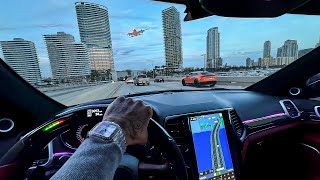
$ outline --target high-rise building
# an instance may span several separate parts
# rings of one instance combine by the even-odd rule
[[[183,64],[182,47],[181,28],[180,21],[180,17],[179,13],[175,7],[169,7],[171,8],[164,9],[162,12],[162,19],[163,31],[165,51],[166,66],[169,70],[180,69],[182,68]]]
[[[320,45],[320,36],[319,39],[318,43],[316,43],[315,48],[319,47]]]
[[[283,65],[282,62],[282,49],[284,48],[281,47],[277,49],[277,55],[276,59],[277,65]]]
[[[277,58],[271,57],[269,62],[270,62],[269,66],[274,66],[278,65],[277,62]]]
[[[83,43],[76,43],[73,36],[69,34],[62,32],[58,32],[57,34],[49,35],[44,35],[44,39],[46,43],[49,58],[52,71],[52,75],[54,80],[62,81],[69,80],[82,80],[86,75],[90,75],[90,65],[89,56],[86,48]]]
[[[291,63],[297,59],[298,59],[298,47],[297,40],[286,40],[284,44],[281,48],[278,48],[277,56],[278,57],[276,58],[281,60],[281,65],[287,65]],[[278,59],[277,61],[279,61]]]
[[[220,57],[216,59],[215,68],[222,68],[223,61],[221,57]]]
[[[218,27],[213,27],[207,31],[207,67],[210,68],[217,68],[217,61],[219,61],[220,55],[220,34],[218,30]]]
[[[299,58],[307,54],[313,50],[315,48],[306,48],[308,49],[303,49],[298,51],[298,58]]]
[[[263,66],[269,67],[271,64],[271,58],[272,60],[271,55],[271,42],[268,40],[269,41],[265,41],[263,51],[263,58],[264,64]]]
[[[271,57],[271,43],[268,39],[268,41],[265,41],[263,51],[263,58]]]
[[[112,48],[112,42],[111,37],[109,20],[108,11],[107,7],[98,4],[83,2],[76,2],[75,5],[80,35],[81,42],[85,44],[88,50],[90,60],[91,64],[91,70],[101,71],[114,70],[114,64]]]
[[[249,58],[247,58],[246,61],[246,67],[252,67],[253,65],[253,60],[252,60]]]
[[[258,66],[261,67],[262,67],[264,63],[262,58],[259,58],[258,61]]]
[[[0,41],[0,45],[2,50],[3,57],[5,62],[23,78],[28,82],[31,84],[36,84],[40,82],[41,81],[41,77],[38,58],[35,46],[33,42],[25,40],[21,38],[14,38],[13,40],[9,41]]]

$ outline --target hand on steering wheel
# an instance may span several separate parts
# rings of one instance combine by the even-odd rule
[[[113,122],[118,124],[121,128],[126,140],[127,145],[142,144],[146,144],[148,139],[148,134],[147,129],[150,119],[153,114],[152,108],[150,106],[146,106],[141,100],[135,100],[131,98],[119,97],[109,105],[104,115],[103,120]]]
[[[175,176],[179,179],[187,179],[188,177],[184,160],[182,154],[174,140],[166,131],[162,126],[155,121],[151,119],[152,115],[152,110],[150,106],[146,106],[142,101],[129,98],[120,97],[110,104],[104,116],[104,120],[112,121],[119,124],[123,131],[128,145],[133,144],[143,144],[147,142],[148,139],[151,144],[159,147],[162,152],[167,152],[167,159],[174,171]],[[34,159],[35,154],[39,153],[51,140],[78,124],[76,116],[78,111],[87,110],[86,107],[81,108],[76,108],[72,111],[69,110],[56,116],[51,120],[43,124],[37,128],[31,131],[17,142],[0,160],[0,179],[22,178],[23,173],[29,166]],[[149,172],[159,168],[161,166],[139,162],[139,172]],[[44,128],[61,120],[64,119],[64,123],[48,131],[44,131]],[[99,107],[93,105],[93,108],[99,108]]]

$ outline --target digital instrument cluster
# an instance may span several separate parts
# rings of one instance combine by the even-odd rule
[[[89,130],[90,131],[98,122],[102,121],[104,113],[106,109],[106,107],[100,107],[98,108],[90,108],[82,110],[77,112],[74,116],[79,123],[74,127],[60,135],[61,140],[65,146],[71,149],[75,150],[79,147],[86,137]]]

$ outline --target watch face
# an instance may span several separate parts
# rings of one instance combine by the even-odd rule
[[[97,130],[96,128],[95,132],[102,135],[106,137],[110,137],[116,129],[118,127],[112,124],[108,124],[105,126],[97,126]]]

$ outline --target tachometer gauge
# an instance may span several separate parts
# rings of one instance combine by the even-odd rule
[[[86,125],[81,125],[75,128],[71,129],[60,135],[62,141],[65,146],[67,147],[75,150],[76,149],[79,147],[86,137],[88,132],[92,127],[88,124],[84,124]]]
[[[76,137],[78,141],[82,143],[86,137],[88,132],[90,129],[88,124],[84,125],[82,125],[77,128],[76,133]]]

